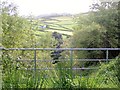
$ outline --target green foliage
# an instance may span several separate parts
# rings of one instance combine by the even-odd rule
[[[78,76],[79,74],[76,75],[72,70],[73,63],[71,62],[61,62],[56,65],[51,65],[51,61],[50,63],[39,62],[35,63],[37,68],[42,68],[51,67],[56,69],[54,70],[44,70],[46,71],[40,70],[41,71],[37,70],[36,71],[32,70],[34,67],[34,63],[33,61],[23,62],[19,62],[18,59],[26,60],[27,59],[33,59],[34,57],[34,51],[11,51],[3,50],[2,61],[3,70],[2,71],[3,84],[3,88],[36,88],[65,88],[69,89],[80,88],[118,88],[120,85],[120,79],[119,75],[120,75],[119,68],[120,62],[119,64],[120,59],[118,58],[105,64],[101,65],[101,69],[95,72],[91,71],[88,76],[88,74],[80,72],[83,76]],[[119,47],[119,42],[118,44],[119,36],[119,28],[115,26],[117,26],[119,20],[117,19],[118,17],[117,11],[115,8],[105,9],[100,7],[100,9],[96,12],[92,12],[87,15],[82,15],[78,18],[76,19],[77,21],[77,25],[78,26],[74,27],[75,31],[72,40],[71,46],[74,47],[81,47],[88,48],[99,47],[97,48],[104,47]],[[28,48],[30,47],[39,48],[55,47],[51,45],[56,44],[56,40],[51,38],[51,33],[45,32],[41,32],[42,30],[38,27],[41,23],[40,21],[33,18],[26,18],[18,16],[17,11],[17,7],[12,4],[7,4],[6,2],[2,2],[2,11],[0,16],[2,17],[2,34],[1,31],[2,37],[2,43],[4,47],[9,48],[17,48],[15,47]],[[99,58],[103,57],[104,52],[92,51],[88,51],[84,52],[74,52],[74,56],[80,58]],[[50,57],[50,52],[46,51],[36,51],[37,60],[40,59],[44,60],[48,59],[52,59]],[[72,23],[68,20],[65,22],[58,22],[60,23],[53,25],[52,23],[51,27],[60,28],[66,28],[67,24],[63,27],[62,26],[57,24],[66,23]],[[69,60],[69,58],[72,62],[72,56],[71,58],[68,51],[62,53],[62,58]],[[66,43],[72,39],[67,39],[64,46],[62,47],[70,46]],[[91,75],[90,75],[91,72],[93,74]],[[47,27],[48,28],[51,26]]]
[[[102,47],[103,43],[104,43],[101,39],[101,38],[103,35],[104,31],[102,27],[99,26],[101,25],[94,23],[91,24],[86,27],[86,24],[85,26],[81,26],[83,27],[79,30],[77,30],[75,31],[72,39],[72,44],[71,42],[72,47],[78,48],[82,47],[80,48],[98,48]],[[100,58],[102,53],[101,51],[76,51],[75,55],[76,54],[78,58]]]
[[[99,47],[106,48],[119,48],[120,46],[119,42],[120,38],[119,37],[120,31],[118,25],[118,21],[119,16],[118,11],[120,11],[116,8],[117,6],[117,5],[113,7],[110,3],[110,8],[108,8],[104,7],[106,5],[101,5],[99,6],[97,7],[96,11],[92,11],[86,14],[81,15],[74,20],[78,23],[77,24],[74,28],[75,29],[72,40],[71,45],[72,47],[85,48],[101,48]],[[75,55],[78,56],[80,58],[84,57],[85,58],[105,58],[104,55],[105,52],[91,51],[87,51],[89,52],[81,52]],[[111,50],[109,53],[110,54],[110,58],[112,58],[118,55],[119,52],[115,53],[114,54]],[[103,9],[101,9],[101,7],[105,8]],[[94,8],[96,8],[95,5]],[[99,7],[99,11],[98,8],[98,7]]]
[[[120,66],[120,57],[116,57],[118,58],[114,59],[108,63],[104,64],[103,63],[98,71],[97,70],[96,76],[101,77],[103,77],[103,86],[105,84],[109,86],[114,86],[112,87],[120,88],[120,70],[119,72]],[[101,87],[103,87],[102,85]]]
[[[53,71],[51,70],[47,71],[35,70],[37,71],[29,70],[25,70],[26,66],[22,66],[24,67],[19,69],[16,68],[17,64],[17,62],[13,59],[8,56],[10,55],[3,57],[3,88],[37,88],[59,88],[72,89],[79,88],[83,89],[90,88],[120,88],[120,79],[119,75],[120,63],[120,58],[118,57],[107,63],[105,63],[101,65],[99,70],[97,70],[90,75],[88,76],[78,76],[74,74],[73,73],[72,69],[64,69],[66,68],[66,64],[62,63],[58,63],[55,67],[55,70]],[[46,77],[47,76],[49,77]]]
[[[20,17],[17,15],[16,6],[15,6],[12,4],[8,4],[5,2],[3,2],[2,5],[2,10],[1,14],[2,22],[2,45],[7,48],[16,47],[22,47],[26,44],[23,43],[28,41],[27,40],[26,38],[30,38],[31,37],[30,33],[31,33],[29,26],[30,26],[27,20],[21,17]]]
[[[56,67],[54,68],[56,68],[56,72],[55,73],[57,74],[56,79],[55,77],[53,81],[52,79],[53,83],[53,88],[71,88],[71,89],[75,88],[75,84],[73,80],[73,76],[72,69],[68,69],[66,66],[66,64],[62,63],[58,63]]]

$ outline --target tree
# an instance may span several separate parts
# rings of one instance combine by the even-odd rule
[[[119,16],[117,6],[119,4],[107,3],[102,3],[100,4],[94,4],[93,7],[92,11],[86,14],[81,15],[76,19],[77,25],[78,26],[74,27],[75,31],[73,35],[72,41],[71,43],[72,47],[95,48],[119,48],[120,46],[119,42],[120,38],[119,39],[120,32],[120,30],[118,26],[119,19],[118,21]],[[105,58],[105,52],[93,51],[89,51],[87,52],[80,52],[75,55],[80,58]],[[119,53],[119,51],[109,51],[109,58],[113,58],[117,56]]]
[[[1,15],[0,15],[2,19],[2,45],[7,48],[11,48],[14,47],[12,48],[19,47],[26,47],[27,44],[27,47],[31,47],[31,41],[32,35],[31,37],[32,31],[30,27],[31,25],[27,19],[19,16],[18,15],[16,6],[13,4],[9,4],[6,2],[2,2],[2,8],[1,8],[2,10]]]
[[[104,33],[104,37],[102,39],[104,42],[103,47],[116,48],[120,48],[120,42],[119,44],[120,38],[120,29],[119,24],[120,16],[119,18],[120,13],[118,12],[120,12],[119,5],[120,2],[101,2],[100,4],[93,4],[93,5],[92,7],[98,11],[94,13],[94,17],[95,15],[94,20],[95,22],[106,28],[106,32]],[[111,58],[117,56],[119,53],[119,51],[110,51],[109,54]],[[95,6],[97,5],[97,9]]]

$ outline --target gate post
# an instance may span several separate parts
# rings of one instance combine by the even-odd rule
[[[34,50],[34,81],[36,85],[36,50]]]
[[[72,78],[73,78],[73,74],[72,72],[73,68],[72,70],[73,62],[73,51],[74,50],[70,49],[70,73]]]
[[[106,50],[106,62],[108,62],[108,50]]]

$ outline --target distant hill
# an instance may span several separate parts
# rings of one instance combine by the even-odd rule
[[[50,18],[55,17],[68,16],[74,16],[71,14],[65,13],[59,14],[55,13],[53,14],[41,15],[40,15],[35,18]]]

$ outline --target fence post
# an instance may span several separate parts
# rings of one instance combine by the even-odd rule
[[[71,77],[73,77],[72,69],[73,63],[73,51],[74,50],[70,49],[70,69]]]
[[[108,50],[106,50],[106,62],[108,62]]]
[[[34,50],[34,75],[35,85],[36,83],[36,50]]]

